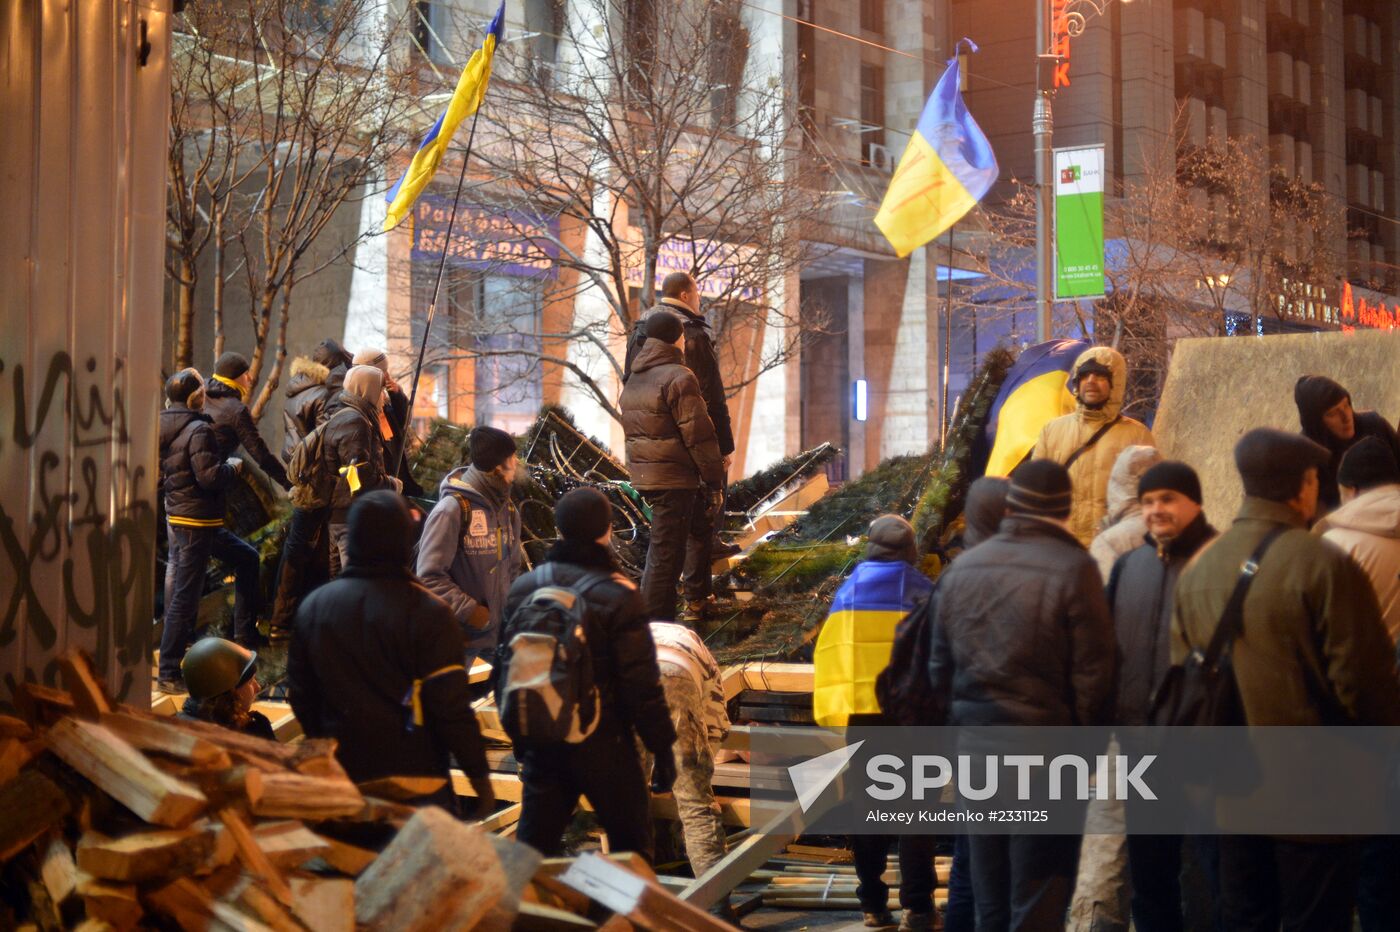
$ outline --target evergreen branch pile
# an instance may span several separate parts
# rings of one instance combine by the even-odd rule
[[[823,469],[841,453],[840,449],[832,444],[824,443],[819,446],[785,458],[771,466],[729,485],[726,498],[727,523],[733,531],[741,528],[745,521],[744,516],[785,489],[799,484]]]

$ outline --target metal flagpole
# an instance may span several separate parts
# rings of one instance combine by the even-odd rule
[[[940,446],[945,445],[949,421],[948,403],[949,398],[952,311],[952,298],[954,250],[954,238],[955,223],[948,228],[948,242],[949,246],[947,272],[945,284],[946,299],[944,330],[943,365],[943,386],[941,414]]]
[[[463,157],[448,223],[432,296],[415,368],[404,430],[404,441],[401,445],[393,469],[388,473],[392,476],[398,475],[406,451],[409,426],[412,422],[421,372],[424,362],[429,333],[434,319],[445,271],[446,262],[456,215],[464,183],[466,169],[473,145],[477,123],[484,101],[473,114],[467,145]]]

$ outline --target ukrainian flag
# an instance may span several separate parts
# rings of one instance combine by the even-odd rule
[[[1076,402],[1067,385],[1068,375],[1079,355],[1091,346],[1087,342],[1065,339],[1040,344],[1024,349],[1009,371],[988,416],[987,432],[992,441],[992,449],[986,470],[987,476],[1007,476],[1033,450],[1042,429],[1048,422],[1075,409]]]
[[[999,172],[989,141],[966,109],[959,88],[959,63],[955,55],[932,92],[894,174],[874,221],[901,258],[937,237],[971,209],[993,185]],[[978,47],[964,38],[974,53]]]
[[[385,232],[393,229],[408,213],[419,196],[435,174],[446,152],[449,142],[462,121],[477,111],[487,88],[495,51],[501,40],[503,29],[504,0],[489,25],[482,47],[474,52],[464,68],[448,106],[424,138],[404,175],[386,194],[387,213],[383,226]]]

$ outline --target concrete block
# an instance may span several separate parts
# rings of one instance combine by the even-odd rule
[[[1293,67],[1294,72],[1293,89],[1293,97],[1304,105],[1311,105],[1311,72],[1309,62],[1302,60],[1295,60]]]
[[[1400,411],[1400,369],[1393,364],[1400,355],[1400,332],[1366,331],[1182,340],[1176,344],[1153,432],[1165,455],[1190,463],[1201,475],[1207,515],[1217,527],[1227,527],[1237,511],[1243,494],[1233,462],[1233,446],[1248,429],[1267,426],[1295,432],[1300,428],[1293,400],[1293,383],[1303,374],[1322,374],[1337,379],[1349,389],[1358,409],[1375,409],[1392,422]]]
[[[1224,24],[1221,20],[1211,17],[1204,20],[1206,43],[1206,60],[1213,64],[1222,67],[1226,66],[1226,30]]]
[[[1173,13],[1175,52],[1177,59],[1185,58],[1204,59],[1206,55],[1206,45],[1204,15],[1199,9],[1178,6]]]
[[[1311,184],[1314,178],[1313,159],[1313,149],[1310,142],[1300,140],[1295,143],[1295,175],[1304,183]]]
[[[1267,57],[1268,88],[1271,95],[1276,94],[1292,98],[1294,94],[1294,61],[1291,55],[1283,52],[1270,52]]]

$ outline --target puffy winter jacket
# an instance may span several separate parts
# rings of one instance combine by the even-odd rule
[[[940,577],[930,660],[930,683],[948,720],[929,724],[972,725],[1104,725],[1112,722],[1115,690],[1116,645],[1101,578],[1091,558],[1068,532],[1055,523],[1014,515],[1007,517],[994,537],[958,557]]]
[[[383,445],[379,434],[377,413],[370,403],[352,394],[341,391],[339,399],[339,406],[326,424],[322,434],[323,467],[325,476],[334,478],[335,484],[331,499],[332,523],[343,521],[355,496],[380,489],[392,489],[393,484],[386,475],[383,459]],[[349,475],[339,471],[355,465],[359,484],[359,490],[351,490]]]
[[[1312,530],[1350,555],[1369,576],[1377,595],[1385,624],[1393,642],[1400,639],[1400,485],[1385,485],[1367,491],[1322,519]]]
[[[520,515],[509,496],[491,488],[489,480],[471,467],[461,467],[450,472],[439,485],[440,498],[426,520],[418,548],[417,572],[426,587],[449,605],[464,634],[468,651],[489,652],[496,644],[510,586],[520,573],[524,562]],[[484,603],[491,615],[487,627],[474,629],[469,622],[474,610]]]
[[[922,573],[902,560],[867,560],[858,564],[838,591],[817,640],[814,657],[813,709],[816,723],[824,727],[844,727],[852,716],[879,715],[881,711],[875,690],[875,680],[889,664],[896,626],[904,617],[928,600],[934,584]]]
[[[236,480],[237,472],[220,454],[211,419],[206,415],[183,406],[173,406],[161,411],[159,440],[161,489],[169,522],[175,525],[193,527],[222,527],[224,522],[225,508],[224,491]]]
[[[289,461],[293,449],[302,439],[324,420],[327,414],[327,404],[329,393],[326,383],[331,369],[305,357],[296,357],[291,366],[292,376],[286,389],[286,400],[284,404],[284,433],[282,457],[284,462]]]
[[[601,697],[600,732],[614,725],[634,729],[648,751],[654,754],[669,753],[676,737],[661,684],[654,644],[637,587],[621,573],[608,550],[597,543],[558,542],[545,558],[554,568],[553,585],[570,587],[591,573],[609,573],[612,580],[598,583],[585,594],[584,601],[594,679]],[[504,637],[509,638],[510,619],[522,603],[541,586],[539,569],[519,577],[510,588],[505,606],[506,622]]]
[[[1176,584],[1182,569],[1217,533],[1201,514],[1175,539],[1160,543],[1148,537],[1145,543],[1121,557],[1112,568],[1107,595],[1113,615],[1119,650],[1119,668],[1117,702],[1117,724],[1132,726],[1147,724],[1152,695],[1165,676],[1171,664],[1171,622]]]
[[[632,371],[619,399],[625,438],[626,458],[634,486],[642,490],[693,489],[702,485],[722,489],[726,480],[713,424],[707,412],[695,375],[684,364],[680,347],[649,339],[637,354]]]
[[[1323,376],[1303,376],[1295,387],[1295,402],[1297,403],[1302,434],[1331,451],[1331,459],[1319,471],[1319,513],[1324,514],[1340,506],[1340,491],[1337,479],[1337,471],[1346,452],[1359,441],[1370,436],[1378,437],[1389,446],[1396,459],[1400,462],[1400,440],[1386,419],[1376,411],[1354,411],[1354,433],[1351,439],[1344,441],[1338,439],[1324,426],[1323,417],[1326,410],[1337,403],[1335,392],[1342,391],[1350,402],[1350,394],[1334,382]]]
[[[645,320],[655,313],[672,313],[682,321],[685,337],[684,363],[695,375],[714,427],[721,455],[726,456],[734,453],[735,445],[724,385],[709,325],[703,316],[691,313],[690,309],[674,299],[662,298],[661,302],[636,323],[627,347],[624,371],[624,382],[630,377],[636,357],[647,340],[644,330]]]
[[[1107,497],[1108,512],[1103,521],[1103,529],[1094,537],[1089,549],[1106,583],[1118,558],[1142,545],[1147,531],[1137,493],[1140,479],[1144,472],[1162,459],[1160,452],[1153,447],[1141,446],[1130,446],[1121,453],[1110,475]]]
[[[1074,494],[1069,527],[1071,532],[1083,545],[1088,546],[1107,511],[1107,488],[1112,469],[1122,451],[1132,445],[1157,446],[1150,430],[1137,420],[1121,415],[1127,373],[1126,364],[1121,354],[1109,347],[1092,347],[1080,355],[1070,373],[1069,382],[1072,389],[1076,385],[1080,368],[1092,359],[1109,368],[1112,382],[1109,400],[1100,409],[1089,409],[1080,401],[1075,412],[1052,420],[1043,429],[1033,452],[1033,458],[1065,463],[1104,425],[1112,422],[1113,426],[1091,447],[1078,456],[1069,468]]]
[[[211,417],[222,457],[229,457],[241,446],[271,480],[288,489],[290,485],[283,464],[271,453],[254,423],[241,387],[219,376],[214,376],[206,381],[204,413]]]

